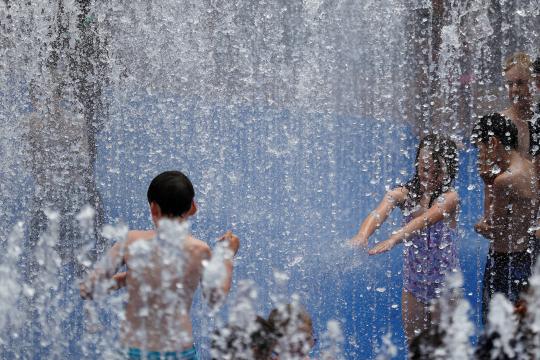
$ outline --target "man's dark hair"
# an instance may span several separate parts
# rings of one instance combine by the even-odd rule
[[[533,73],[537,75],[538,77],[540,74],[540,57],[537,57],[533,64]]]
[[[494,113],[481,117],[480,119],[476,124],[472,131],[471,140],[472,144],[477,144],[479,142],[488,143],[490,138],[493,137],[497,138],[503,145],[512,149],[516,149],[518,145],[518,130],[511,120],[498,113]]]
[[[150,204],[154,202],[160,207],[162,214],[166,216],[177,217],[182,215],[190,209],[195,194],[193,186],[191,182],[186,175],[179,171],[167,171],[160,174],[153,179],[148,188],[147,197]]]

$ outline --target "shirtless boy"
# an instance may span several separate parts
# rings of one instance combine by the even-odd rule
[[[125,356],[130,359],[197,359],[197,354],[193,344],[191,319],[189,314],[194,294],[199,283],[203,283],[203,294],[212,306],[230,291],[233,268],[232,258],[239,248],[239,239],[229,231],[219,240],[223,250],[223,270],[211,279],[205,278],[205,263],[210,260],[215,263],[209,246],[202,241],[188,235],[185,220],[194,215],[197,210],[194,200],[194,188],[189,179],[181,172],[167,171],[153,179],[148,190],[148,200],[155,230],[137,231],[130,231],[125,241],[114,245],[103,260],[81,285],[81,297],[88,299],[111,288],[127,286],[128,298],[125,310],[125,317],[121,329],[121,342],[126,351]],[[120,267],[125,264],[127,268],[126,273],[117,273]]]
[[[482,218],[475,226],[476,231],[491,241],[485,269],[483,284],[483,318],[485,322],[490,300],[494,293],[499,292],[507,296],[510,301],[517,302],[520,292],[526,289],[535,258],[536,242],[529,229],[534,226],[538,206],[536,201],[537,185],[533,164],[518,152],[518,130],[512,122],[500,114],[496,113],[482,117],[474,127],[471,140],[478,148],[478,168],[485,185],[484,214]]]

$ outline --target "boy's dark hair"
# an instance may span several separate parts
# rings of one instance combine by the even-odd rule
[[[518,145],[518,130],[511,120],[498,113],[494,113],[481,117],[472,130],[471,141],[474,145],[479,142],[488,143],[490,138],[493,137],[497,138],[503,145],[512,149],[516,149]]]
[[[456,176],[459,164],[457,146],[454,141],[447,137],[435,134],[429,134],[420,140],[417,150],[415,160],[415,175],[404,186],[409,192],[403,208],[412,208],[416,206],[423,195],[421,190],[420,181],[418,173],[418,168],[420,153],[422,149],[426,148],[434,161],[436,168],[434,171],[441,171],[444,167],[446,170],[446,177],[440,187],[434,191],[430,199],[429,207],[436,199],[450,188]]]
[[[191,182],[186,175],[179,171],[167,171],[160,174],[153,179],[148,188],[147,197],[150,204],[154,202],[160,207],[162,214],[166,216],[177,217],[182,215],[190,209],[195,194],[193,186]]]

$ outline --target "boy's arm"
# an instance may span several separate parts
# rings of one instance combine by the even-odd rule
[[[389,250],[397,244],[407,239],[417,232],[430,226],[446,218],[450,214],[456,211],[458,204],[458,197],[456,192],[451,191],[438,198],[435,202],[427,211],[413,219],[403,227],[391,235],[389,239],[379,243],[369,251],[370,255],[378,254]]]
[[[354,246],[367,246],[368,238],[382,225],[394,208],[405,200],[406,191],[402,186],[386,193],[383,199],[379,204],[377,208],[368,215],[363,222],[357,234],[350,240],[350,244]]]
[[[213,254],[208,247],[206,255],[207,260],[203,274],[202,282],[203,288],[203,295],[211,306],[215,306],[219,304],[224,297],[228,294],[232,286],[233,268],[233,258],[236,254],[239,248],[239,239],[230,230],[226,234],[219,239],[219,246],[223,246],[223,248],[215,250]]]
[[[122,271],[124,272],[116,273],[116,274],[112,276],[112,280],[114,280],[114,284],[112,285],[111,290],[117,290],[122,288],[126,286],[127,275],[127,271]]]
[[[99,286],[107,285],[107,289],[100,289],[105,291],[117,289],[125,285],[125,279],[126,273],[122,273],[116,274],[120,267],[125,264],[124,253],[124,242],[118,242],[113,245],[102,260],[98,263],[94,269],[80,285],[80,294],[83,299],[92,299],[96,290],[100,290]],[[106,280],[109,283],[105,284]]]
[[[232,285],[233,269],[233,258],[238,251],[239,247],[239,238],[232,233],[232,231],[227,231],[225,235],[222,236],[219,240],[220,242],[224,242],[230,251],[231,252],[230,256],[224,259],[224,265],[227,276],[222,285],[222,289],[224,294],[228,294]]]

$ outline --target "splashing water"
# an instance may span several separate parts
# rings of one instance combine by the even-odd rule
[[[345,244],[385,191],[410,179],[417,135],[433,131],[447,134],[464,143],[461,169],[456,186],[461,198],[459,225],[464,294],[473,294],[449,307],[444,351],[450,356],[465,358],[470,355],[471,315],[480,331],[480,283],[487,244],[471,230],[481,207],[481,190],[476,173],[475,154],[467,140],[476,116],[500,110],[506,98],[500,64],[517,49],[537,56],[539,1],[446,1],[442,11],[435,1],[371,0],[359,1],[171,1],[34,0],[30,1],[0,1],[0,119],[0,235],[2,284],[0,288],[0,352],[5,358],[114,358],[119,346],[119,328],[124,319],[125,292],[108,295],[106,282],[93,302],[80,302],[77,284],[91,267],[116,268],[102,254],[114,244],[126,241],[127,230],[151,228],[144,192],[150,179],[165,168],[186,170],[194,182],[200,211],[193,224],[193,233],[203,239],[213,239],[230,227],[239,233],[243,245],[236,259],[234,292],[209,311],[197,295],[192,309],[196,341],[205,357],[209,348],[208,316],[245,324],[249,320],[230,320],[233,299],[244,296],[253,303],[245,309],[248,319],[290,302],[295,292],[314,318],[315,334],[329,332],[337,345],[314,353],[350,359],[375,358],[380,340],[390,329],[399,359],[406,356],[398,303],[401,295],[402,255],[398,249],[376,258]],[[181,272],[185,261],[171,234],[192,232],[172,226],[152,242],[134,248],[135,276],[144,276],[145,263],[163,246],[159,261],[171,270],[159,274],[166,285],[172,272]],[[205,287],[214,286],[224,277],[218,263],[229,256],[219,245],[205,267]],[[510,309],[501,302],[494,304],[506,313],[490,320],[497,329],[512,325]],[[384,241],[402,220],[392,216],[375,237]],[[532,311],[528,325],[538,335],[540,324]],[[537,279],[533,276],[530,307],[535,308]],[[242,285],[247,278],[256,283],[257,298],[246,295],[254,284]],[[170,292],[164,294],[167,309],[177,300]],[[497,351],[508,352],[508,336],[501,340]],[[383,353],[395,354],[394,348],[383,340]],[[538,352],[540,341],[535,336],[529,350]],[[278,272],[288,277],[282,284],[273,276]]]

